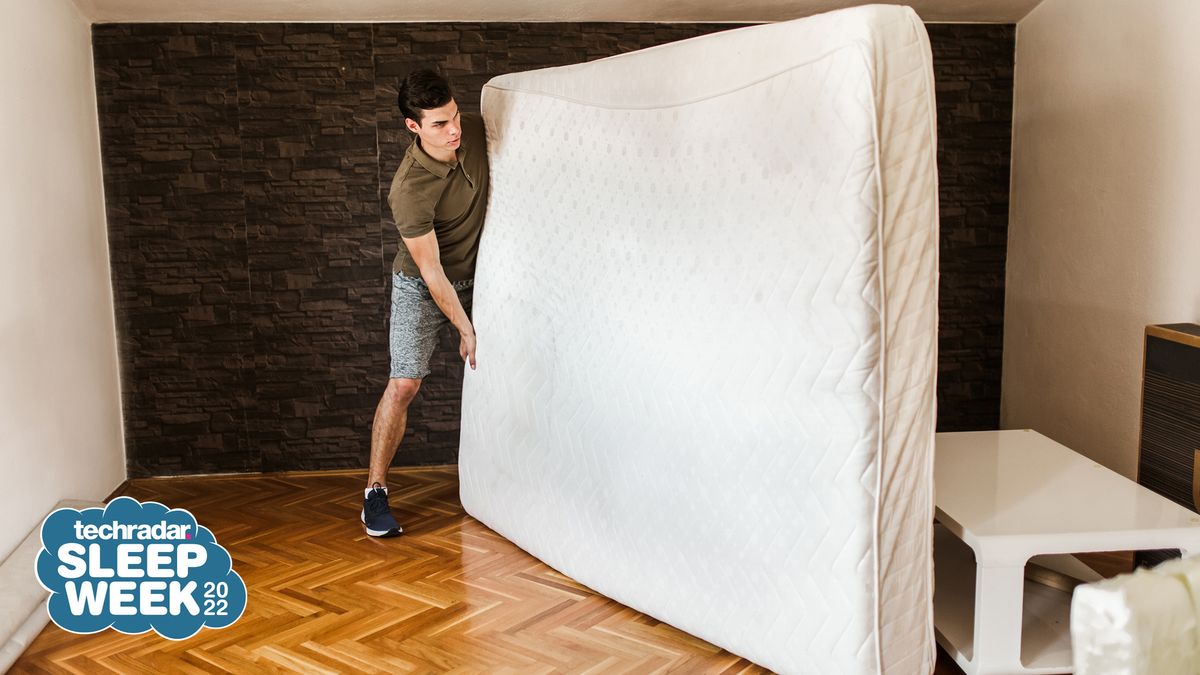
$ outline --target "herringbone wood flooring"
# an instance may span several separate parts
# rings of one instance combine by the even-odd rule
[[[392,471],[392,506],[406,533],[399,538],[379,540],[365,535],[358,520],[365,474],[306,474],[135,480],[123,491],[130,496],[190,510],[228,549],[250,592],[245,615],[229,629],[203,631],[187,641],[171,642],[152,633],[129,636],[110,630],[92,635],[72,635],[50,624],[15,665],[12,672],[253,672],[276,671],[333,672],[662,672],[756,673],[766,671],[738,657],[597,594],[544,565],[463,512],[458,499],[457,472],[452,468]]]
[[[122,494],[190,510],[229,551],[250,592],[246,612],[232,627],[205,631],[188,640],[173,643],[152,633],[129,636],[110,630],[92,635],[72,635],[50,624],[9,672],[18,673],[356,672],[457,673],[485,672],[650,673],[765,673],[764,669],[595,593],[546,566],[464,513],[458,499],[457,472],[452,468],[393,470],[391,504],[406,531],[400,538],[381,540],[366,537],[358,521],[364,473],[318,473],[239,477],[201,477],[133,480]],[[951,675],[961,672],[941,650],[935,675]],[[1127,555],[1111,560],[1109,574],[1129,568]]]

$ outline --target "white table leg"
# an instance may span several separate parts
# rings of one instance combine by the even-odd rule
[[[976,675],[1011,675],[1025,670],[1021,662],[1022,613],[1024,596],[1024,563],[1016,564],[994,565],[979,564],[976,569],[976,602],[972,661],[976,666]]]

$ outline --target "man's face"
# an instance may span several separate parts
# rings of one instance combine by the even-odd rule
[[[439,108],[424,110],[420,123],[410,118],[405,119],[406,128],[419,136],[421,148],[436,158],[450,157],[461,144],[461,127],[458,106],[452,98],[449,103]]]

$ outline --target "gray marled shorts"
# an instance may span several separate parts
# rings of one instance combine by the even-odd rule
[[[393,273],[393,280],[389,343],[391,360],[390,378],[424,379],[430,372],[430,360],[437,344],[439,331],[450,323],[448,319],[434,301],[425,282],[420,277],[407,277],[400,273]],[[473,280],[452,282],[465,311],[470,317]]]

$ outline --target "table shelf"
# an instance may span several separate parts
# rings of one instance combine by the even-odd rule
[[[1200,516],[1038,433],[1028,430],[938,433],[935,464],[935,513],[940,524],[935,529],[935,630],[938,641],[968,675],[1028,675],[1072,672],[1069,624],[1071,594],[1024,578],[1027,563],[1049,556],[1068,567],[1081,565],[1068,554],[1175,548],[1190,554],[1200,553]]]

